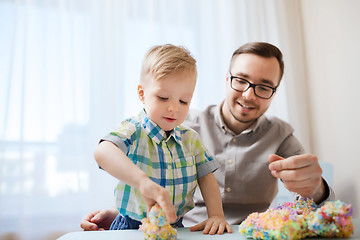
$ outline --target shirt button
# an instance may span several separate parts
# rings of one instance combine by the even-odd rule
[[[169,163],[168,167],[169,171],[171,169],[171,165]]]
[[[229,161],[228,159],[228,164],[232,164],[233,162],[233,160],[231,158]]]
[[[234,138],[233,137],[232,142],[236,142],[236,138]]]
[[[226,189],[227,192],[231,192],[232,189],[229,187],[227,188]]]

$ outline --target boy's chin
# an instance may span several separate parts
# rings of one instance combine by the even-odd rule
[[[166,132],[171,132],[176,126],[171,127],[167,126],[163,128],[163,127],[160,128]]]

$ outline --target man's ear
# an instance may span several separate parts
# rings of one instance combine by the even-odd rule
[[[138,91],[138,96],[141,102],[144,104],[144,93],[143,86],[140,84],[139,84],[137,89]]]

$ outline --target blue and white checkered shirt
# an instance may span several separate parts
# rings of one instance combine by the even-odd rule
[[[205,148],[202,144],[199,136],[195,131],[182,125],[175,127],[168,138],[165,132],[156,124],[150,120],[143,109],[138,116],[127,119],[123,121],[118,129],[102,138],[102,140],[110,141],[116,145],[142,170],[154,181],[168,190],[179,219],[187,212],[194,207],[193,196],[197,183],[197,179],[217,169],[219,165]],[[138,189],[123,183],[119,182],[115,189],[116,205],[121,215],[127,215],[136,220],[140,220],[145,217],[147,212],[146,205]]]

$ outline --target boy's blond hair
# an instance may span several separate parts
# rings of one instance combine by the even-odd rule
[[[181,46],[175,46],[171,44],[167,44],[165,45],[158,45],[151,48],[148,51],[145,55],[142,65],[140,82],[142,82],[147,74],[151,74],[154,79],[158,80],[168,76],[174,73],[185,71],[193,72],[197,75],[196,61],[191,54],[185,47]]]

